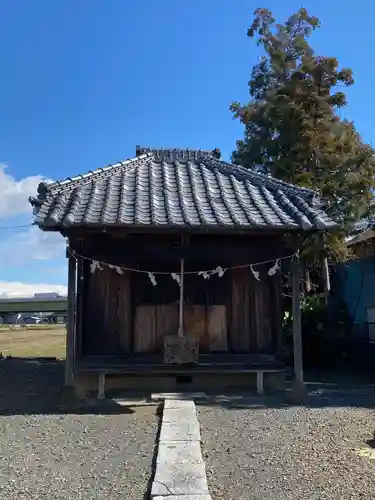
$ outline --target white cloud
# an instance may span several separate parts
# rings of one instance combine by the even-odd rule
[[[0,298],[15,297],[30,297],[37,293],[45,293],[54,292],[63,295],[67,295],[67,289],[64,285],[46,284],[34,284],[19,282],[8,282],[0,281]]]
[[[0,281],[0,297],[9,297],[32,296],[36,293],[42,293],[55,292],[66,296],[66,286],[60,284],[28,283],[29,278],[35,280],[39,275],[43,281],[43,276],[49,275],[50,279],[54,274],[58,282],[62,277],[62,283],[66,280],[63,272],[62,274],[63,265],[66,261],[65,254],[65,239],[58,233],[44,233],[36,227],[32,227],[24,231],[18,232],[0,240],[0,260],[1,264],[0,268],[8,266],[18,268],[19,281]],[[51,260],[55,266],[51,268]]]
[[[58,233],[45,233],[34,226],[24,230],[10,231],[6,230],[1,231],[0,246],[0,268],[23,266],[19,270],[19,281],[4,281],[4,276],[0,275],[3,279],[0,283],[0,297],[32,296],[36,293],[43,293],[54,292],[64,295],[66,294],[66,286],[59,284],[33,283],[27,282],[34,279],[37,275],[43,276],[51,270],[48,266],[46,261],[52,261],[61,267],[66,262],[65,255],[65,239]],[[29,196],[35,196],[37,192],[37,187],[40,182],[49,180],[39,175],[29,176],[18,180],[6,171],[6,165],[0,164],[0,221],[0,226],[12,226],[12,222],[6,223],[4,219],[29,213],[29,220],[32,220],[32,208],[28,200]],[[60,275],[56,272],[55,276]]]
[[[12,264],[23,264],[35,260],[48,260],[57,258],[65,257],[65,239],[58,233],[44,233],[36,227],[31,227],[26,230],[19,230],[16,232],[1,231],[0,248],[0,262],[12,262]],[[37,187],[40,182],[50,180],[40,175],[30,176],[17,180],[6,171],[7,166],[0,163],[0,219],[11,217],[24,214],[29,214],[29,218],[30,224],[32,219],[32,208],[28,200],[29,196],[35,196],[37,193]],[[12,223],[0,222],[0,226],[12,226]]]
[[[34,226],[27,229],[10,234],[5,230],[3,237],[0,241],[0,262],[5,263],[10,262],[14,265],[21,265],[29,263],[32,265],[32,261],[40,261],[61,259],[65,259],[66,253],[66,244],[65,239],[60,233],[48,232],[42,232],[38,227]]]
[[[28,200],[29,196],[36,196],[37,192],[37,187],[40,182],[49,180],[39,175],[30,176],[17,180],[11,175],[6,172],[7,166],[3,164],[0,164],[0,218],[3,218],[27,213],[32,214],[32,208]]]

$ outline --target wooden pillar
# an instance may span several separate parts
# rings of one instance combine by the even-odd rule
[[[178,336],[183,338],[184,334],[184,261],[185,260],[181,259],[180,264],[180,287],[179,308],[179,321]]]
[[[272,328],[274,348],[275,352],[278,357],[282,358],[284,354],[284,344],[282,324],[283,320],[282,315],[282,286],[280,273],[276,273],[271,279],[271,297],[272,303],[270,303],[271,309],[273,308],[274,312],[272,319]]]
[[[75,358],[82,356],[83,348],[83,338],[84,316],[84,288],[85,284],[84,267],[85,263],[83,259],[77,259],[77,269],[76,274],[77,278],[76,291],[76,299],[75,332]]]
[[[303,359],[302,342],[301,319],[301,307],[300,303],[301,293],[300,281],[301,275],[301,270],[299,258],[296,255],[292,260],[292,307],[293,329],[293,343],[294,365],[294,377],[292,391],[292,398],[294,403],[302,403],[307,393],[304,383],[303,372]]]
[[[312,288],[310,273],[308,266],[306,264],[305,269],[305,289],[307,294],[311,292]]]
[[[326,307],[328,304],[331,286],[330,285],[330,279],[328,261],[327,257],[322,258],[322,272],[324,287],[324,294]]]
[[[75,311],[76,295],[76,260],[73,256],[69,254],[68,261],[68,307],[67,330],[66,355],[65,370],[65,386],[70,387],[74,387],[74,365],[75,359],[76,337]]]

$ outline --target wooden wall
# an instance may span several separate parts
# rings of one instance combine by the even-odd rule
[[[132,328],[131,275],[128,271],[121,275],[111,268],[106,267],[101,271],[95,271],[92,275],[88,268],[86,268],[85,278],[87,282],[85,289],[84,312],[82,339],[82,355],[110,355],[122,353],[130,353],[132,349],[132,338],[131,334]]]
[[[83,314],[79,315],[81,326],[80,350],[83,355],[108,355],[129,354],[133,352],[162,352],[164,336],[178,333],[178,312],[179,286],[170,275],[157,275],[157,287],[153,286],[147,275],[128,271],[121,275],[113,269],[106,267],[91,274],[88,264],[83,273],[85,285],[82,290],[80,302]],[[200,276],[187,275],[185,282],[184,332],[200,335],[200,348],[202,352],[275,352],[281,348],[281,322],[280,289],[277,276],[268,277],[268,265],[265,269],[257,268],[260,272],[260,281],[255,279],[249,268],[240,268],[227,271],[222,278],[216,276],[207,280]],[[224,246],[228,260],[218,260],[213,250],[204,253],[204,260],[191,259],[186,261],[186,270],[211,269],[219,265],[226,267],[255,261],[258,254],[258,260],[281,256],[279,248],[262,253],[263,245],[249,245],[249,241],[244,238],[232,242],[241,245],[241,252],[245,252],[245,244],[251,248],[252,260],[243,256],[230,259],[230,249],[227,242]],[[75,241],[77,251],[88,257],[128,267],[137,267],[141,269],[178,271],[179,260],[175,258],[169,261],[144,259],[128,263],[115,252],[110,244],[106,253],[103,245],[100,254],[94,252],[94,244],[92,240]],[[203,245],[205,240],[202,236],[195,244]]]
[[[134,339],[136,352],[162,352],[165,335],[177,335],[179,326],[178,319],[179,313],[177,304],[151,304],[136,306],[135,313]],[[227,333],[226,310],[225,305],[190,305],[186,304],[184,310],[184,333],[199,335],[201,352],[221,352],[227,350]]]
[[[232,351],[239,352],[247,351],[254,352],[272,352],[274,341],[274,329],[276,324],[271,320],[280,314],[274,307],[278,305],[272,303],[272,295],[273,277],[269,277],[267,273],[268,269],[263,269],[258,266],[257,270],[260,274],[259,281],[255,278],[249,268],[240,268],[232,270],[231,320],[229,335],[229,343]]]
[[[164,335],[177,335],[179,326],[179,300],[180,288],[176,281],[168,274],[156,276],[157,286],[153,285],[146,274],[135,273],[132,283],[132,297],[135,310],[135,350],[143,352],[162,351]],[[184,282],[184,333],[200,335],[200,351],[205,352],[227,350],[227,305],[230,295],[230,277],[229,273],[220,278],[216,275],[206,280],[201,276],[194,274],[186,274]],[[185,264],[186,272],[208,268],[205,262],[191,261]],[[171,269],[174,264],[180,266],[180,262],[171,262],[161,269]],[[152,263],[144,262],[143,269],[152,269]],[[213,268],[219,264],[212,263],[208,267]]]
[[[280,257],[292,253],[285,246],[282,239],[282,235],[217,235],[187,235],[182,243],[180,235],[166,234],[149,235],[139,234],[128,234],[123,231],[91,232],[87,231],[78,233],[70,238],[72,247],[78,252],[90,258],[101,260],[110,259],[113,264],[121,265],[126,263],[132,267],[142,262],[158,262],[166,264],[170,267],[173,262],[177,269],[180,258],[184,258],[187,262],[198,261],[208,262],[216,260],[219,266],[227,262],[234,262],[241,263],[262,261]]]

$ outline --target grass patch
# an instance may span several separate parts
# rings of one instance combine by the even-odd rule
[[[56,357],[59,359],[65,359],[66,330],[60,326],[52,328],[40,328],[10,329],[0,328],[0,351],[3,356],[24,357]]]

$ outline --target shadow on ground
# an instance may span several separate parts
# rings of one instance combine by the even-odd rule
[[[64,361],[36,359],[13,358],[0,360],[0,416],[11,415],[46,414],[106,414],[110,415],[134,413],[130,407],[124,407],[111,400],[76,406],[69,411],[61,408],[61,395],[64,379]]]
[[[326,387],[323,383],[319,388],[307,386],[308,390],[308,396],[303,405],[305,408],[313,408],[358,407],[370,409],[375,409],[375,389],[341,387]],[[290,390],[284,392],[271,392],[267,393],[263,396],[259,396],[255,394],[233,391],[218,395],[210,394],[207,400],[196,401],[196,405],[211,406],[218,406],[229,410],[246,409],[260,410],[266,408],[271,408],[278,409],[293,406],[289,401]]]
[[[375,387],[373,375],[366,372],[342,370],[329,371],[318,370],[306,372],[305,379],[308,396],[303,405],[308,408],[360,407],[370,409],[375,409]],[[289,380],[286,391],[266,391],[265,395],[260,396],[253,392],[247,392],[242,389],[229,391],[218,394],[210,394],[208,399],[204,401],[195,401],[198,405],[222,407],[226,409],[240,409],[285,408],[290,407],[291,383]]]
[[[306,387],[308,394],[303,406],[309,408],[314,408],[357,407],[371,409],[375,409],[375,384],[371,384],[367,374],[333,373],[324,372],[320,373],[316,372],[306,376]],[[242,390],[210,395],[208,400],[196,403],[208,406],[220,406],[227,409],[243,409],[250,408],[254,409],[271,408],[286,408],[293,405],[290,403],[291,397],[291,383],[288,382],[286,391],[268,391],[262,397],[254,393],[246,393]]]
[[[55,414],[64,414],[68,411],[61,409],[61,395],[64,379],[64,362],[57,360],[31,360],[19,358],[0,360],[0,415]],[[367,377],[351,373],[317,373],[307,374],[307,381],[308,397],[303,406],[310,408],[335,407],[361,407],[371,409],[375,408],[375,386],[371,386]],[[217,406],[229,409],[244,409],[281,408],[291,406],[288,402],[289,391],[275,392],[268,392],[263,396],[242,389],[229,391],[222,394],[209,394],[207,399],[203,401],[196,401],[196,405]],[[129,414],[135,411],[129,406],[123,406],[110,399],[101,402],[97,401],[74,408],[68,413],[77,414]]]

